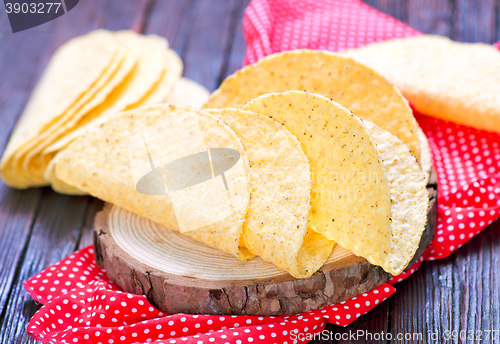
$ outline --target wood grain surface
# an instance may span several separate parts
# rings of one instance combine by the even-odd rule
[[[185,75],[214,90],[223,78],[241,66],[245,49],[241,27],[241,19],[248,0],[82,0],[71,12],[53,21],[21,33],[11,34],[4,7],[0,6],[0,151],[4,149],[11,131],[39,77],[55,49],[66,40],[97,28],[117,29],[132,29],[145,33],[155,33],[166,37],[185,62]],[[328,325],[326,329],[340,335],[363,330],[373,333],[410,334],[422,334],[422,340],[416,336],[409,340],[370,340],[366,338],[324,341],[334,343],[475,343],[479,341],[468,339],[445,340],[446,331],[475,331],[483,331],[483,339],[488,331],[496,331],[496,338],[485,339],[481,343],[500,343],[500,223],[498,220],[446,259],[424,263],[414,275],[396,286],[397,293],[346,328]],[[0,343],[34,343],[25,332],[28,321],[39,307],[22,288],[22,281],[81,247],[92,244],[92,227],[94,216],[103,206],[102,202],[89,197],[71,197],[56,194],[47,188],[22,191],[10,189],[0,182]],[[492,43],[500,39],[500,0],[367,0],[370,5],[401,20],[426,33],[437,33],[460,41]],[[430,339],[432,334],[438,335],[435,339]]]

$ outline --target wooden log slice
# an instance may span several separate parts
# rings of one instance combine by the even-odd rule
[[[386,282],[389,276],[386,272],[338,245],[334,247],[333,252],[323,267],[309,279],[298,279],[257,257],[246,262],[240,261],[236,258],[118,207],[108,205],[96,216],[94,236],[95,258],[98,265],[106,270],[109,278],[125,291],[136,294],[144,294],[154,306],[169,313],[257,315],[270,315],[293,314],[308,311],[349,299],[368,291]],[[430,200],[427,227],[421,240],[415,259],[424,251],[434,236],[437,204],[436,194],[437,188],[435,174],[432,173],[428,188]]]

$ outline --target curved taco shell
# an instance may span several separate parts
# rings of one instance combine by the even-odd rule
[[[142,53],[136,66],[124,82],[111,93],[104,103],[95,108],[71,126],[63,127],[64,136],[60,137],[41,152],[39,157],[40,163],[45,167],[44,176],[45,180],[50,183],[55,191],[68,194],[82,194],[82,192],[56,179],[51,161],[59,151],[65,148],[73,141],[87,131],[99,126],[114,117],[120,112],[147,105],[154,105],[164,100],[179,79],[182,73],[182,62],[179,57],[174,51],[167,48],[167,42],[163,39],[156,36],[147,36],[142,39]]]
[[[401,273],[411,260],[419,246],[421,237],[426,225],[429,199],[426,184],[425,174],[421,170],[416,160],[411,154],[409,150],[397,137],[368,121],[364,121],[383,160],[389,182],[391,194],[391,244],[390,251],[391,271],[387,271],[395,275]]]
[[[55,165],[55,172],[58,179],[105,201],[112,203],[167,227],[181,232],[243,260],[254,256],[240,242],[242,228],[249,201],[249,191],[247,185],[248,161],[244,150],[239,140],[232,130],[215,117],[184,108],[165,105],[158,105],[125,112],[77,139],[60,154]],[[197,173],[202,160],[193,161],[192,157],[205,154],[210,148],[213,163],[215,155],[211,148],[221,148],[239,152],[233,165],[221,174],[212,175],[204,181],[199,179],[207,175]],[[181,166],[171,162],[189,161]],[[189,183],[180,185],[176,180]],[[213,174],[217,170],[214,163]]]
[[[479,129],[500,133],[500,52],[491,45],[480,43],[467,43],[455,42],[446,37],[427,35],[420,35],[402,39],[396,39],[370,44],[362,48],[349,50],[342,53],[355,59],[379,72],[399,87],[402,92],[419,112],[434,117]]]
[[[369,120],[395,135],[407,145],[414,156],[419,160],[420,156],[419,138],[417,130],[418,126],[406,99],[402,96],[398,89],[386,79],[370,68],[347,57],[325,51],[305,50],[295,50],[267,56],[259,61],[240,70],[223,81],[219,89],[214,92],[205,106],[206,108],[241,107],[246,103],[263,94],[293,90],[305,91],[322,95],[346,107],[360,118]]]
[[[240,139],[249,159],[250,169],[249,183],[251,190],[250,204],[243,227],[243,239],[245,246],[253,253],[274,264],[297,278],[308,278],[321,267],[331,254],[334,242],[308,228],[308,218],[310,205],[311,177],[309,162],[296,137],[280,124],[266,116],[243,110],[227,108],[218,110],[208,109],[207,112],[220,119],[232,129]]]
[[[359,118],[340,105],[320,95],[297,91],[268,94],[258,97],[245,105],[244,109],[269,116],[285,126],[299,141],[310,163],[312,175],[312,185],[311,208],[309,218],[309,227],[374,264],[382,266],[386,271],[392,271],[390,259],[391,227],[391,198],[389,184],[381,157],[367,129]]]
[[[30,178],[21,170],[19,158],[14,156],[62,117],[68,109],[75,105],[86,92],[115,64],[117,59],[121,58],[119,54],[120,48],[118,41],[113,33],[103,30],[98,30],[69,41],[60,47],[55,53],[35,89],[23,113],[14,130],[1,160],[1,171],[3,180],[12,187],[23,188],[30,186]]]

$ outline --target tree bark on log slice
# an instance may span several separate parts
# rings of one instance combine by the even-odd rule
[[[169,313],[256,315],[270,315],[293,314],[308,311],[350,299],[386,282],[390,276],[379,267],[373,265],[337,244],[325,265],[311,277],[306,279],[296,279],[285,272],[257,257],[246,262],[242,262],[231,256],[120,208],[107,204],[104,209],[96,216],[94,232],[94,247],[96,263],[107,271],[108,277],[126,292],[145,295],[154,306]],[[427,226],[414,259],[415,262],[433,239],[436,225],[437,189],[435,173],[432,172],[428,187],[430,200]]]

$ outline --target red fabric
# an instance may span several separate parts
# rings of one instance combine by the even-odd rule
[[[470,128],[430,117],[417,115],[417,120],[428,138],[438,179],[438,202],[437,229],[435,237],[428,250],[429,254],[424,259],[431,260],[447,257],[500,216],[500,135]]]
[[[24,287],[32,297],[45,305],[31,319],[27,330],[31,337],[46,343],[146,343],[151,342],[158,343],[275,343],[291,342],[322,331],[327,321],[345,326],[372,309],[396,291],[390,284],[385,284],[353,299],[331,306],[298,315],[273,317],[196,315],[180,314],[169,315],[154,308],[143,295],[134,295],[120,291],[118,287],[107,279],[105,271],[95,264],[92,245],[78,251],[25,282]]]
[[[246,10],[243,22],[243,26],[247,47],[244,64],[253,63],[265,56],[273,53],[301,48],[328,50],[335,51],[362,46],[369,43],[399,37],[407,37],[420,34],[420,32],[399,21],[392,17],[378,11],[358,0],[253,0]]]
[[[344,327],[370,310],[396,291],[392,285],[411,275],[423,261],[446,257],[498,217],[500,209],[500,162],[499,135],[469,128],[417,114],[417,119],[429,139],[438,180],[438,226],[435,239],[420,259],[403,274],[393,277],[389,282],[367,293],[342,303],[299,315],[274,317],[190,315],[183,314],[167,315],[153,307],[145,297],[121,292],[117,286],[108,280],[104,270],[96,266],[91,246],[80,250],[25,282],[24,286],[32,297],[45,305],[32,318],[27,329],[30,336],[45,343],[210,343],[281,343],[308,340],[307,334],[320,333],[327,321]],[[245,64],[252,63],[271,53],[299,48],[324,49],[335,51],[391,38],[418,35],[418,31],[356,0],[253,0],[248,6],[243,23],[247,46]]]

